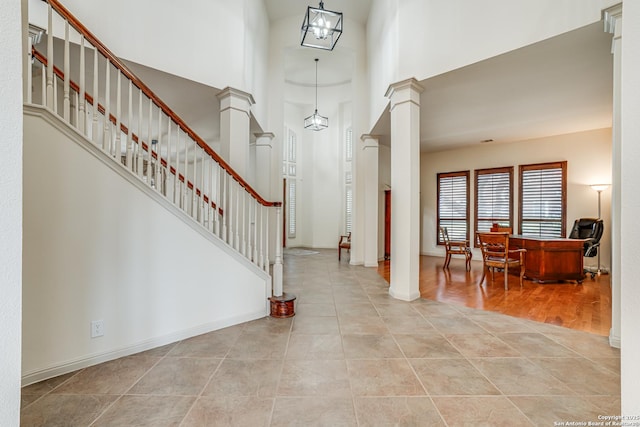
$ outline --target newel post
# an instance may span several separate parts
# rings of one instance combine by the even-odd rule
[[[283,292],[283,275],[282,252],[282,238],[281,203],[276,206],[276,248],[275,259],[272,271],[272,278],[273,296],[269,297],[270,303],[270,316],[278,318],[287,318],[295,315],[294,303],[296,296],[292,294],[287,294]]]
[[[281,206],[276,206],[276,238],[275,259],[272,272],[273,288],[273,296],[280,297],[283,295],[283,276],[282,253],[282,241]]]

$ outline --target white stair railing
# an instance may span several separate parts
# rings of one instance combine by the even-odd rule
[[[109,156],[247,259],[269,274],[269,231],[270,215],[276,218],[276,237],[281,235],[281,202],[267,202],[111,52],[68,11],[56,0],[47,0],[48,24],[38,43],[32,46],[30,68],[27,73],[28,84],[32,89],[26,102],[46,107],[86,137]],[[274,296],[282,296],[282,248],[277,243],[272,287]],[[58,65],[61,57],[62,70]],[[93,88],[88,94],[87,87]]]

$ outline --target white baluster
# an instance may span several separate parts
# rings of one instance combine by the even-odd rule
[[[41,82],[41,105],[46,107],[47,103],[47,79],[45,78],[46,72],[47,71],[45,66],[42,62],[41,65],[41,77],[42,75]]]
[[[247,214],[246,197],[247,193],[245,189],[243,188],[240,195],[241,199],[242,221],[242,242],[241,251],[244,256],[247,257],[247,218],[248,218]]]
[[[73,125],[77,128],[78,127],[79,117],[79,109],[78,100],[79,96],[78,92],[73,91],[75,103],[74,108],[74,116],[73,114],[74,121]]]
[[[152,138],[153,140],[152,131],[152,123],[153,105],[153,101],[149,98],[148,124],[147,153],[147,163],[146,174],[147,184],[152,187],[152,179],[153,157],[152,155],[153,147]]]
[[[63,64],[64,79],[63,92],[63,118],[68,124],[70,121],[70,71],[69,32],[69,22],[65,19],[65,37],[64,41]],[[53,61],[53,57],[51,57],[51,61]]]
[[[211,204],[213,203],[213,159],[207,155],[207,169],[209,180],[209,190],[208,194],[209,196],[209,200],[207,203],[207,227],[212,234],[215,230],[213,223],[213,208]]]
[[[259,233],[259,264],[258,264],[261,269],[264,269],[264,235],[265,231],[264,226],[264,206],[260,205],[258,207],[260,212]]]
[[[221,188],[220,177],[221,169],[219,164],[215,161],[215,202],[216,206],[214,212],[215,230],[215,234],[220,238],[220,221],[221,199]]]
[[[252,225],[253,235],[253,250],[252,259],[255,264],[259,265],[258,258],[258,218],[258,210],[259,206],[258,202],[254,199],[252,199],[253,211],[253,221]]]
[[[33,38],[30,34],[29,39],[28,47],[29,46],[27,53],[28,58],[27,75],[27,103],[31,105],[33,97],[32,91],[33,89],[33,72],[32,68],[34,67],[34,62],[32,52],[33,44]]]
[[[226,170],[223,170],[223,190],[224,192],[222,200],[223,202],[223,240],[228,243],[232,240],[228,237],[231,235],[230,229],[231,230],[229,223],[231,219],[230,208],[229,210],[230,199],[229,195],[230,189],[230,178]]]
[[[279,297],[283,295],[283,276],[282,253],[282,244],[281,237],[282,239],[281,207],[277,205],[276,210],[276,249],[272,276],[273,280],[273,292],[274,296]]]
[[[115,146],[112,154],[116,159],[119,164],[122,160],[121,135],[121,119],[122,113],[121,108],[122,100],[121,91],[122,93],[121,82],[121,72],[119,68],[116,68],[117,73],[116,90],[116,113],[115,136]]]
[[[167,133],[167,143],[166,166],[166,176],[171,178],[171,145],[172,119],[168,116]],[[167,186],[165,189],[165,195],[166,197],[169,190]],[[172,193],[172,201],[175,205],[175,197]]]
[[[155,187],[157,191],[163,194],[162,163],[161,149],[162,139],[162,121],[163,113],[162,109],[158,106],[158,134],[156,146],[156,160],[154,169],[155,181]]]
[[[48,61],[46,77],[47,84],[46,93],[46,105],[43,101],[43,104],[54,111],[54,65],[53,36],[53,11],[51,5],[48,6],[48,18],[47,41],[47,51]]]
[[[201,163],[200,186],[200,199],[198,204],[200,213],[200,223],[204,225],[205,223],[204,215],[205,199],[204,194],[205,196],[205,187],[204,189],[205,178],[204,180],[205,174],[204,172],[205,168],[205,159],[207,155],[203,148],[201,150],[202,154]]]
[[[194,149],[193,150],[194,155],[193,156],[193,178],[192,183],[191,204],[191,208],[192,216],[197,222],[198,218],[197,193],[198,172],[197,165],[198,150],[198,146],[195,140],[193,140]]]
[[[85,79],[86,70],[85,67],[85,40],[84,35],[80,34],[80,47],[79,70],[80,77],[79,80],[78,109],[78,118],[77,125],[80,132],[84,135],[86,135],[86,108],[85,91],[86,93],[85,84],[86,84]]]
[[[184,164],[183,189],[183,200],[182,204],[183,206],[183,210],[187,213],[189,213],[187,201],[188,195],[188,170],[189,172],[188,163],[188,143],[190,138],[188,134],[185,133],[186,139],[185,137]]]
[[[57,76],[54,76],[53,93],[53,110],[57,115],[58,111],[58,87]]]
[[[143,166],[144,154],[142,146],[143,141],[142,134],[143,112],[143,94],[141,89],[138,89],[139,96],[138,99],[138,117],[137,136],[138,138],[136,152],[137,162],[136,171],[139,178],[143,179]]]
[[[176,174],[174,184],[174,204],[178,205],[181,209],[183,208],[181,192],[180,169],[179,171],[180,161],[180,154],[179,156],[180,148],[180,138],[181,140],[180,133],[181,129],[179,125],[177,129],[176,150],[176,163],[175,161]]]
[[[128,130],[127,134],[126,153],[126,166],[130,171],[134,172],[133,161],[132,162],[133,152],[133,127],[132,123],[133,119],[133,85],[132,81],[128,79],[128,117],[127,126]]]
[[[92,140],[94,144],[98,145],[98,100],[98,80],[99,76],[98,63],[98,50],[94,46],[94,54],[93,77],[93,106],[92,108],[93,112],[92,135]]]
[[[105,103],[104,124],[103,141],[102,146],[103,150],[110,154],[111,154],[111,149],[110,126],[111,125],[110,118],[110,63],[108,59],[106,60],[105,75]]]
[[[263,211],[265,214],[265,224],[262,235],[264,236],[264,263],[263,267],[265,272],[269,273],[270,264],[269,253],[269,224],[270,212],[269,208],[263,206]]]
[[[237,187],[235,191],[235,222],[234,220],[235,226],[235,230],[234,247],[236,251],[240,251],[240,236],[239,234],[241,225],[240,224],[240,193],[242,189],[239,183],[237,183]]]

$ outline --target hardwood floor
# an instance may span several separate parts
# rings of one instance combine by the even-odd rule
[[[541,284],[525,279],[522,289],[519,285],[517,276],[509,274],[509,290],[504,289],[503,273],[496,273],[493,283],[489,272],[484,283],[477,285],[482,276],[482,263],[473,260],[471,271],[466,271],[464,259],[452,259],[448,270],[442,268],[444,258],[436,257],[420,256],[420,291],[422,298],[507,314],[516,317],[552,324],[605,336],[609,334],[611,323],[611,298],[610,275],[596,276],[593,280],[588,275],[581,286],[573,282]],[[389,282],[390,278],[390,261],[379,262],[378,272]]]

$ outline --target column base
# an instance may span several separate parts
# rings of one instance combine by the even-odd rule
[[[283,293],[282,296],[277,297],[273,296],[269,298],[270,304],[270,316],[276,318],[286,318],[293,317],[295,314],[294,301],[296,300],[296,296],[292,294]]]

